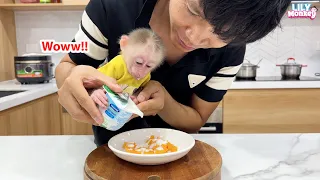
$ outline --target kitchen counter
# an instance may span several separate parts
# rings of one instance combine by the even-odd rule
[[[36,84],[22,84],[20,83],[16,80],[12,80],[0,82],[0,91],[25,91],[19,93],[13,94],[8,96],[0,97],[0,111],[14,107],[25,103],[54,93],[57,92],[58,88],[57,89],[55,78],[48,83]]]
[[[24,103],[55,93],[58,89],[57,88],[55,78],[48,83],[43,84],[25,85],[21,85],[18,81],[14,80],[0,82],[0,91],[7,90],[26,90],[25,92],[19,93],[4,97],[0,98],[0,111],[11,108]],[[319,81],[236,81],[231,85],[230,89],[271,89],[294,88],[320,88],[320,78]]]
[[[231,89],[281,89],[296,88],[294,89],[301,88],[320,88],[320,77],[318,82],[318,80],[316,81],[235,81],[230,88]]]
[[[318,180],[320,176],[320,134],[194,134],[195,139],[200,140],[209,144],[216,148],[221,154],[223,159],[222,176],[223,180],[307,180]],[[0,139],[0,179],[21,180],[19,179],[30,180],[40,179],[53,180],[76,180],[83,179],[83,167],[85,159],[90,152],[96,148],[92,136],[2,136]]]

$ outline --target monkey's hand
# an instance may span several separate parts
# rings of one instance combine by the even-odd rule
[[[131,100],[137,105],[139,102],[137,98],[137,97],[132,95],[131,97],[130,95]]]
[[[101,89],[95,89],[97,90],[93,90],[90,96],[95,103],[99,105],[99,106],[103,108],[107,108],[108,104],[108,99],[105,94],[106,93],[105,90]]]
[[[140,103],[138,100],[137,96],[138,96],[140,92],[145,88],[143,87],[138,87],[140,88],[136,89],[130,97],[131,99],[136,105]]]

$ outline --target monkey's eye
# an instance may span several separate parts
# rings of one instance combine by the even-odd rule
[[[145,65],[149,68],[151,68],[151,66],[149,65]]]
[[[143,60],[140,58],[136,58],[136,64],[141,65],[143,64]]]

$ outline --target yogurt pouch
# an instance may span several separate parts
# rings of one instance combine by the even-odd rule
[[[105,89],[107,98],[108,98],[108,106],[106,109],[99,106],[99,109],[102,114],[104,118],[104,121],[100,126],[112,131],[115,131],[121,128],[124,124],[128,122],[129,118],[134,114],[136,114],[142,118],[143,116],[143,111],[142,113],[133,101],[132,101],[130,97],[128,99],[120,97],[120,95],[114,92],[105,85],[102,87]]]

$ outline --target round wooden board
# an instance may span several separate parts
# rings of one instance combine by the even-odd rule
[[[211,180],[221,180],[221,174],[222,158],[219,152],[211,146],[203,142],[196,140],[195,146],[190,151],[187,155],[175,161],[166,164],[153,166],[144,166],[131,163],[123,160],[114,155],[107,145],[104,145],[96,149],[89,154],[85,162],[84,173],[84,179],[87,180],[155,180],[174,179],[189,180],[193,179],[204,180],[210,179]]]

